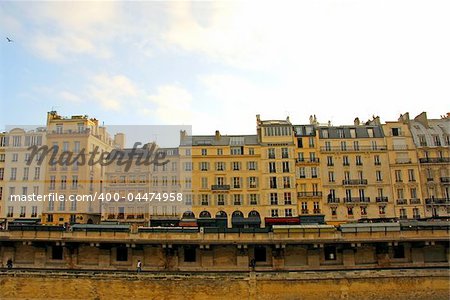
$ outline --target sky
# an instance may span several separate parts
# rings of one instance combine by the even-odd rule
[[[0,129],[17,124],[45,124],[47,111],[54,110],[65,116],[86,114],[100,120],[106,125],[192,125],[193,134],[214,134],[215,129],[224,134],[256,134],[256,113],[263,119],[289,119],[296,124],[307,124],[310,115],[315,114],[320,123],[331,121],[333,125],[352,124],[356,116],[365,121],[377,114],[383,121],[396,120],[401,113],[410,112],[412,117],[426,110],[429,117],[438,118],[450,110],[450,1],[414,0],[312,1],[265,1],[161,2],[140,1],[130,2],[0,2]]]

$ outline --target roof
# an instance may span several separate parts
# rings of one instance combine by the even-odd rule
[[[215,135],[204,135],[202,136],[192,136],[186,137],[180,141],[180,146],[236,146],[253,145],[257,145],[259,144],[257,135],[234,135],[228,136],[228,135],[216,137]]]

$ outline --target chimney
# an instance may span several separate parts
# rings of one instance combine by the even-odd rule
[[[428,123],[427,114],[426,112],[422,112],[422,113],[415,117],[414,120],[420,123],[425,127],[428,127]]]
[[[358,117],[357,116],[354,120],[354,124],[355,126],[359,126],[360,125],[360,121]]]
[[[180,140],[181,140],[185,139],[186,135],[186,130],[180,130]]]
[[[219,130],[216,130],[215,133],[215,140],[220,140],[221,135],[220,134]]]

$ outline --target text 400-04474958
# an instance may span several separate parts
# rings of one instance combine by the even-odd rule
[[[153,202],[151,201],[160,202],[179,202],[183,201],[183,193],[155,193],[149,192],[151,193],[136,193],[138,194],[128,193],[126,196],[126,200],[132,202],[130,201],[134,201]],[[124,198],[118,193],[100,193],[98,199],[103,202],[118,201]]]

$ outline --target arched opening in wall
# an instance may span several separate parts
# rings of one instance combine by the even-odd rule
[[[88,219],[87,224],[93,224],[93,220],[92,219]]]
[[[203,211],[199,214],[199,218],[211,218],[211,214],[207,211]]]
[[[248,227],[253,228],[259,228],[261,224],[261,220],[259,212],[253,210],[249,212],[248,217],[247,224],[248,222]]]
[[[240,211],[234,211],[232,214],[232,220],[231,218],[232,223],[232,227],[235,228],[244,228],[244,223],[245,225],[244,219],[245,221],[243,213]]]
[[[195,219],[195,214],[191,211],[186,211],[185,213],[184,211],[182,218],[185,219]]]
[[[216,219],[216,226],[219,227],[223,228],[227,227],[227,222],[228,218],[227,213],[223,211],[218,211],[220,212],[217,212],[215,217]]]

